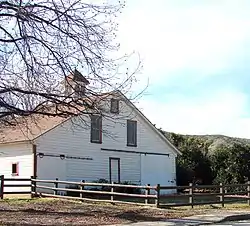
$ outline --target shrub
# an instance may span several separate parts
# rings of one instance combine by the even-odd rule
[[[106,186],[100,186],[92,187],[88,186],[87,188],[87,185],[84,189],[84,190],[99,191],[111,191],[111,188]],[[67,191],[66,195],[69,196],[76,197],[80,197],[80,192],[72,191]],[[105,179],[101,179],[103,178],[96,180],[92,181],[92,183],[102,183],[104,184],[109,182]],[[82,197],[88,197],[99,196],[101,195],[89,193],[84,193],[83,192]],[[74,189],[79,190],[80,188],[80,186],[78,185],[70,185],[66,187],[66,188],[70,189]]]
[[[101,191],[111,191],[111,188],[107,186],[98,186],[90,188],[90,190]],[[97,180],[91,181],[94,183],[98,183],[109,184],[109,181],[105,179],[102,178]]]
[[[66,194],[66,196],[79,197],[80,197],[80,193],[75,191],[67,191]],[[80,188],[80,186],[78,185],[70,185],[65,187],[68,189],[74,189],[79,190]]]
[[[115,187],[114,190],[114,192],[124,193],[133,194],[141,194],[141,189],[137,188],[119,187]],[[85,187],[84,190],[99,191],[111,191],[111,187],[107,186],[98,186],[92,187],[88,186],[90,187]],[[105,197],[105,195],[94,194],[90,193],[83,193],[82,197]],[[75,191],[67,191],[66,194],[68,196],[76,197],[80,197],[80,193]],[[96,180],[92,181],[92,183],[99,183],[108,184],[109,182],[105,179],[101,179],[103,178]],[[72,189],[80,190],[80,186],[78,185],[70,185],[65,188]],[[125,180],[124,182],[121,182],[121,184],[126,185],[137,185]]]
[[[121,193],[136,194],[141,194],[141,189],[137,188],[121,187],[115,187],[114,191],[117,192]],[[128,181],[123,181],[125,182],[121,182],[121,184],[126,185],[137,185]]]

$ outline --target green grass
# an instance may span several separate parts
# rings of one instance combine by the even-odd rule
[[[32,198],[34,199],[28,198],[5,198],[4,200],[0,200],[0,204],[2,202],[7,202],[11,204],[20,204],[20,205],[28,203],[45,203],[50,202],[52,203],[57,201],[60,199],[52,198]],[[201,203],[201,205],[195,205],[195,208],[220,208],[222,204],[216,204],[202,205],[202,202],[204,202],[219,201],[219,197],[211,196],[203,195],[205,196],[200,196],[194,197],[194,202],[199,203]],[[225,208],[245,208],[243,209],[250,208],[250,207],[245,199],[229,198],[225,198],[225,202],[231,202],[225,204]],[[160,204],[168,204],[189,203],[189,197],[178,197],[166,196],[160,198]],[[145,199],[143,198],[134,198],[118,197],[114,197],[114,200],[116,200],[128,202],[144,203],[145,203]],[[149,204],[154,204],[155,200],[153,199],[149,199]],[[190,206],[184,206],[185,209],[185,207],[190,208]],[[182,207],[173,207],[176,208],[184,208]],[[100,204],[105,206],[105,203]],[[74,202],[78,202],[80,201],[75,201],[71,200]],[[95,203],[95,200],[93,200],[93,203]],[[107,199],[107,203],[109,203],[108,201]],[[92,201],[87,201],[90,202]]]
[[[0,199],[0,203],[3,202],[7,202],[11,204],[18,204],[35,203],[41,203],[54,202],[59,199],[43,198],[5,198],[1,200]]]
[[[161,197],[160,200],[160,204],[170,204],[168,205],[176,204],[180,204],[184,203],[189,204],[189,197],[177,197],[168,196],[164,197]],[[216,202],[220,201],[220,200],[219,196],[213,196],[206,195],[202,196],[195,196],[194,199],[194,203],[202,203],[200,204],[207,202]],[[242,205],[247,205],[247,200],[245,199],[239,198],[225,197],[224,199],[226,204],[224,205],[239,205],[244,204]],[[209,204],[207,205],[212,205],[221,206],[221,204]]]
[[[0,200],[0,205],[2,201],[3,202],[7,203],[14,206],[25,206],[28,204],[39,204],[52,205],[58,203],[62,199],[50,198],[35,198],[31,199],[31,198],[27,199],[23,198],[10,198],[12,199],[8,199]],[[204,205],[200,205],[194,206],[194,211],[207,211],[216,209],[221,210],[249,210],[250,208],[246,201],[242,202],[229,203],[224,205],[226,206],[222,207],[221,204]],[[178,212],[181,211],[188,211],[192,210],[190,206],[183,206],[179,207],[163,207],[163,209],[167,209],[170,211]],[[89,201],[85,203],[88,203],[97,206],[110,206],[110,203],[106,202],[102,203],[96,202],[95,203],[93,199],[93,202]],[[186,200],[181,199],[181,200],[172,199],[172,200],[168,198],[167,204],[171,202],[170,201],[173,203],[188,201],[185,199]],[[66,202],[77,203],[82,203],[81,201],[75,200],[65,200]],[[129,200],[127,199],[123,201],[137,202],[139,200],[131,199]],[[209,201],[206,199],[201,199],[198,201]],[[115,204],[119,206],[123,206],[125,204]],[[143,198],[140,200],[144,202]]]

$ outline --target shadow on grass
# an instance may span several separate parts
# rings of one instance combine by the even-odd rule
[[[97,210],[89,212],[80,211],[72,212],[60,211],[46,210],[42,210],[30,208],[26,209],[21,209],[17,210],[9,209],[0,209],[0,213],[20,213],[24,214],[25,213],[29,214],[30,217],[34,216],[36,217],[40,216],[53,217],[61,218],[66,217],[94,217],[97,215],[104,215],[106,216],[110,214],[110,217],[117,218],[128,221],[132,222],[147,221],[161,221],[167,218],[163,216],[150,216],[146,213],[141,213],[138,211],[130,210],[132,211],[124,211],[121,213],[106,213],[102,211]]]
[[[134,223],[136,222],[145,221],[162,221],[166,219],[166,217],[162,216],[150,216],[133,211],[126,211],[120,214],[115,215],[115,217],[122,219],[127,220]]]
[[[53,216],[55,215],[59,217],[62,216],[95,216],[96,213],[98,213],[98,211],[94,211],[90,213],[83,212],[77,211],[79,212],[72,212],[60,211],[46,210],[42,210],[30,208],[26,209],[22,209],[16,210],[11,209],[1,210],[0,208],[0,213],[8,212],[9,213],[28,213],[34,215],[40,215]]]
[[[32,215],[40,215],[53,216],[55,215],[59,217],[70,216],[76,216],[80,217],[82,216],[86,217],[94,216],[97,214],[105,214],[101,211],[92,211],[91,213],[81,212],[82,211],[74,212],[55,211],[45,210],[29,209],[26,209],[22,210],[0,210],[0,213],[7,212],[11,212],[28,213]],[[117,214],[111,215],[112,217],[124,219],[134,222],[141,221],[151,221],[162,220],[166,218],[162,217],[147,216],[138,212],[132,211],[125,211],[125,212]]]
[[[42,217],[46,216],[46,218],[63,218],[74,217],[78,218],[85,217],[106,216],[113,218],[119,219],[123,221],[128,221],[132,223],[144,221],[164,221],[166,218],[166,216],[155,216],[148,214],[145,212],[141,212],[133,210],[124,211],[120,213],[106,213],[98,210],[89,212],[79,211],[73,212],[46,210],[42,210],[30,208],[26,209],[24,209],[14,210],[12,209],[0,210],[0,213],[18,213],[22,215],[24,218],[27,213],[31,218],[33,217],[37,218],[38,217]],[[17,224],[12,224],[10,223],[6,225],[15,225]],[[25,224],[22,225],[34,225],[34,224],[29,224]],[[35,225],[39,225],[40,224],[36,224]],[[0,224],[1,226],[1,221]]]

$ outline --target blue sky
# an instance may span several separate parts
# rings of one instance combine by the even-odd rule
[[[250,0],[154,0],[127,0],[127,5],[124,12],[120,18],[120,28],[118,36],[121,46],[121,51],[128,53],[134,51],[139,52],[143,63],[143,69],[138,76],[139,80],[136,89],[142,89],[149,78],[149,86],[144,95],[137,104],[149,119],[158,126],[168,131],[189,134],[220,134],[250,138],[250,13]]]

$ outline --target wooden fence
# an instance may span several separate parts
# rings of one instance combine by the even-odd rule
[[[162,186],[158,184],[154,186],[146,185],[135,185],[96,183],[91,183],[83,181],[77,182],[54,180],[43,180],[31,178],[4,178],[4,176],[0,176],[0,180],[1,184],[0,189],[0,196],[2,200],[5,194],[31,194],[31,197],[48,197],[93,201],[100,202],[123,203],[146,205],[150,205],[158,207],[168,207],[189,206],[193,207],[197,205],[205,205],[220,204],[223,208],[226,203],[240,202],[245,201],[250,205],[250,182],[245,184],[213,185],[196,185],[190,184],[187,186]],[[28,190],[6,191],[7,187],[18,188],[24,187],[29,189]],[[129,192],[128,189],[135,189],[141,192],[135,193]],[[163,193],[169,193],[174,191],[182,191],[177,193],[168,195]]]
[[[0,199],[3,199],[5,194],[31,194],[31,185],[32,181],[30,180],[33,178],[5,178],[4,175],[0,175]],[[19,188],[19,190],[6,191],[6,188]]]
[[[246,201],[249,206],[250,204],[250,181],[245,184],[224,184],[220,183],[219,185],[194,185],[191,183],[187,186],[160,186],[159,189],[158,207],[170,207],[187,206],[191,206],[192,208],[196,205],[208,205],[219,204],[223,207],[228,203],[234,203],[239,202]],[[164,190],[168,190],[170,189],[182,190],[184,192],[166,196],[160,196],[160,192]]]
[[[129,185],[119,184],[111,183],[113,184],[99,183],[90,183],[83,181],[79,182],[61,181],[57,180],[59,179],[53,180],[46,180],[32,179],[32,195],[35,196],[45,197],[64,198],[82,200],[95,201],[100,202],[123,203],[136,204],[155,205],[155,200],[153,204],[149,202],[150,199],[157,200],[157,195],[152,193],[151,190],[155,190],[155,186],[145,185],[147,186],[135,185]],[[134,194],[123,192],[119,192],[119,190],[123,190],[125,189],[138,189],[143,190],[146,192],[138,194]],[[64,195],[58,194],[59,192],[72,193],[77,194],[77,197],[70,196],[68,195]],[[67,188],[58,186],[62,184],[68,186],[74,186],[74,188]],[[48,192],[41,192],[41,189],[51,191],[53,192],[53,194]],[[123,197],[122,201],[116,197]],[[97,190],[99,186],[102,189]],[[39,184],[49,184],[47,185],[41,185]],[[144,200],[142,202],[137,199]],[[88,189],[85,188],[88,187]]]

